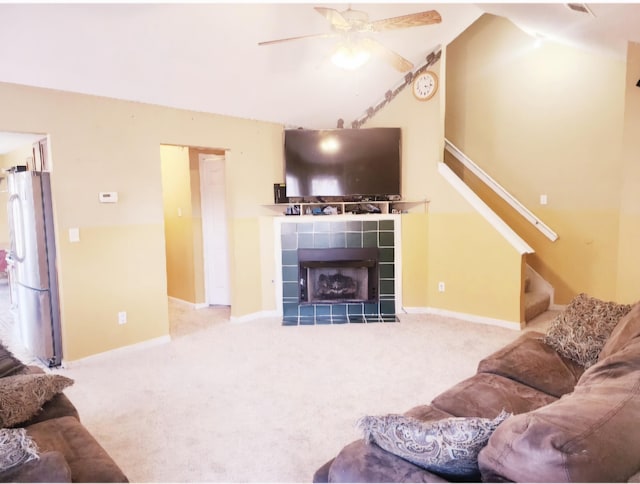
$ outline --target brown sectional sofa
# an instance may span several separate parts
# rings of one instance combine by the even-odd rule
[[[128,482],[127,477],[113,460],[81,423],[76,408],[63,393],[58,393],[43,405],[41,410],[26,421],[15,424],[11,428],[25,428],[27,434],[37,446],[38,458],[18,464],[0,471],[0,482]],[[23,374],[44,374],[43,370],[34,366],[26,366],[14,357],[5,347],[0,344],[0,380]],[[2,392],[0,399],[9,398]],[[5,404],[5,400],[1,400],[0,407]]]
[[[510,344],[481,361],[474,376],[459,383],[435,398],[430,404],[414,408],[403,414],[425,422],[454,417],[475,417],[494,418],[504,409],[514,414],[498,426],[478,455],[479,474],[474,479],[486,482],[624,482],[637,479],[640,468],[640,304],[636,304],[615,326],[599,354],[597,362],[586,369],[574,361],[563,356],[544,341],[545,334],[538,332],[525,332]],[[447,477],[429,471],[363,440],[358,440],[348,445],[314,474],[313,482],[445,482]]]

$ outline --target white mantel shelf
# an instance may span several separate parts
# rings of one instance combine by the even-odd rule
[[[319,217],[347,217],[362,216],[373,221],[373,216],[388,215],[398,215],[414,211],[419,212],[426,212],[429,201],[425,200],[372,201],[352,202],[339,201],[341,202],[294,202],[264,205],[264,207],[281,212],[277,215],[298,219],[306,217],[312,217],[315,219]],[[360,213],[356,214],[352,213],[358,206],[365,204],[370,204],[378,208],[381,212],[365,213]],[[330,206],[336,208],[339,213],[335,214],[312,214],[306,213],[316,208],[322,208]],[[292,209],[295,207],[299,207],[300,214],[284,214],[288,208]]]

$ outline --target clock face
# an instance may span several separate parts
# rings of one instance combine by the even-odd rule
[[[413,84],[413,92],[415,97],[420,100],[425,101],[434,96],[438,86],[438,79],[436,74],[430,71],[426,71],[415,77]]]

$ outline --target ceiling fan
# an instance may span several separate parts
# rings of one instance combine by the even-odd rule
[[[353,59],[359,58],[360,65],[366,61],[370,55],[374,55],[388,63],[401,72],[405,72],[413,69],[413,64],[399,54],[389,49],[379,42],[371,38],[367,34],[412,27],[440,23],[442,18],[437,11],[433,10],[373,21],[369,21],[368,13],[349,8],[341,12],[333,8],[319,7],[313,7],[316,11],[325,17],[331,23],[331,32],[325,33],[305,35],[261,42],[257,45],[267,45],[303,39],[316,38],[342,38],[332,59],[335,63],[339,63],[338,57],[349,57]],[[345,64],[341,67],[350,67]]]

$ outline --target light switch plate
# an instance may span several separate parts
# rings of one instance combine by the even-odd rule
[[[79,242],[80,240],[79,228],[70,228],[69,231],[69,241],[72,242]]]

